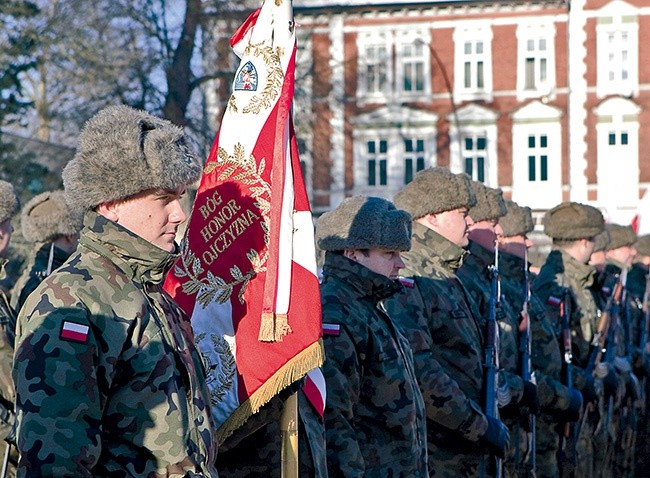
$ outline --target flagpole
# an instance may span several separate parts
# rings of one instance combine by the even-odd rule
[[[281,478],[298,478],[299,474],[298,439],[298,405],[297,392],[291,395],[285,402],[283,412],[280,421],[280,426],[282,439],[281,458]]]

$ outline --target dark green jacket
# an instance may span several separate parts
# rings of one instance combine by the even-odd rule
[[[414,372],[412,354],[406,338],[399,332],[384,308],[383,301],[400,290],[400,284],[338,254],[327,252],[324,264],[321,291],[326,359],[323,370],[327,386],[325,425],[329,477],[427,477],[425,417],[424,405]]]

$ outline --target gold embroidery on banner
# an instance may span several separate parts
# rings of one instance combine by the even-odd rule
[[[231,156],[224,148],[218,148],[218,159],[207,164],[204,169],[204,173],[209,174],[221,167],[218,178],[222,184],[229,181],[235,181],[248,186],[256,209],[245,209],[242,214],[229,223],[228,227],[222,234],[216,234],[214,230],[206,231],[213,222],[204,215],[207,224],[201,234],[206,243],[212,241],[203,253],[203,257],[198,257],[190,248],[187,240],[183,240],[180,264],[175,264],[174,273],[179,278],[187,278],[182,285],[183,292],[189,295],[197,294],[196,301],[205,308],[215,299],[220,305],[230,300],[234,288],[242,284],[238,294],[239,303],[244,303],[243,296],[248,283],[256,274],[265,271],[269,252],[267,247],[269,239],[271,200],[271,188],[262,176],[267,163],[263,157],[258,165],[253,155],[247,155],[242,145],[237,143]],[[204,264],[209,266],[217,258],[217,251],[223,253],[255,218],[259,218],[257,211],[261,217],[260,226],[263,232],[264,247],[261,254],[252,247],[246,255],[251,268],[244,272],[236,264],[229,269],[231,278],[219,277],[209,270],[200,278],[205,271]],[[228,209],[231,215],[242,210],[234,198],[225,202],[219,197],[219,204]],[[216,191],[211,199],[219,195]],[[228,231],[230,238],[224,237]],[[216,245],[217,240],[223,241]]]
[[[264,88],[260,94],[253,96],[249,104],[243,108],[242,113],[246,114],[249,113],[258,114],[261,110],[270,108],[274,104],[281,92],[284,79],[284,74],[281,65],[280,55],[283,51],[279,48],[275,49],[262,43],[257,44],[250,44],[245,48],[244,56],[249,55],[256,57],[261,57],[267,68],[267,76]]]

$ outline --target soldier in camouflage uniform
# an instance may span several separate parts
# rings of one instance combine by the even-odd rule
[[[577,421],[582,405],[582,396],[578,390],[566,387],[561,381],[562,360],[556,328],[547,315],[543,304],[536,295],[529,292],[529,278],[525,272],[529,267],[527,261],[527,251],[534,243],[526,236],[534,228],[530,208],[522,207],[511,201],[506,201],[507,214],[499,219],[501,234],[499,238],[499,269],[501,280],[502,300],[509,304],[511,310],[522,312],[524,308],[524,300],[528,295],[527,314],[530,323],[531,343],[530,358],[536,381],[540,408],[535,424],[535,477],[540,478],[554,478],[559,476],[557,457],[559,443],[558,424]],[[520,448],[528,453],[533,443],[532,436],[523,433]],[[527,473],[520,469],[518,476],[531,476],[531,457],[523,454]],[[519,341],[519,350],[521,354],[526,344]]]
[[[398,280],[398,270],[404,266],[399,253],[411,247],[411,219],[408,213],[397,209],[388,200],[371,197],[356,196],[345,200],[335,209],[323,215],[317,223],[316,235],[319,248],[326,251],[321,289],[324,341],[326,359],[323,368],[327,389],[325,416],[326,440],[329,475],[333,477],[427,477],[425,413],[424,405],[415,374],[412,354],[408,343],[386,310],[384,301],[402,288]]]
[[[19,311],[28,295],[35,289],[40,282],[63,263],[74,250],[77,244],[82,218],[80,214],[73,214],[65,202],[63,191],[49,191],[40,194],[30,200],[23,208],[21,214],[21,226],[23,238],[36,245],[29,258],[25,269],[16,283],[12,291],[11,304],[14,310]]]
[[[483,358],[484,339],[483,324],[475,305],[455,274],[468,252],[462,248],[468,244],[467,229],[472,220],[467,216],[468,208],[476,204],[476,198],[470,186],[470,179],[466,174],[457,175],[444,168],[436,167],[421,171],[395,197],[395,204],[413,215],[413,242],[411,251],[404,254],[406,266],[403,281],[407,286],[401,295],[390,301],[389,308],[405,331],[413,349],[419,383],[426,403],[429,462],[429,473],[438,477],[479,476],[481,468],[488,469],[494,455],[504,457],[508,445],[509,437],[507,428],[501,421],[484,413],[482,408],[484,383]]]
[[[615,224],[607,224],[606,229],[609,235],[609,240],[606,250],[606,264],[604,268],[600,298],[602,310],[611,295],[618,280],[622,280],[625,286],[621,299],[620,313],[612,315],[614,331],[615,344],[606,344],[616,348],[612,363],[616,372],[619,387],[613,401],[611,419],[616,436],[611,438],[609,447],[613,452],[612,459],[607,465],[617,477],[634,476],[634,453],[636,434],[637,413],[636,406],[640,394],[638,378],[634,374],[632,370],[636,354],[635,340],[636,332],[633,321],[638,323],[638,317],[635,319],[635,311],[640,312],[637,303],[627,290],[627,274],[637,252],[634,246],[638,237],[631,226],[623,226]]]
[[[9,452],[9,443],[14,441],[13,427],[15,418],[13,405],[15,398],[14,387],[11,378],[11,374],[13,355],[14,336],[16,321],[15,313],[10,304],[8,292],[0,287],[0,439],[8,441],[0,450],[0,457],[9,458],[4,455]],[[11,218],[19,210],[19,202],[13,187],[10,183],[0,180],[0,279],[6,276],[5,266],[7,262],[6,256],[14,229],[11,223]],[[7,474],[14,476],[16,467],[11,463]],[[12,459],[17,458],[12,455]]]
[[[13,375],[17,396],[17,444],[20,454],[18,476],[149,476],[217,477],[214,461],[216,453],[210,403],[202,360],[195,346],[189,320],[162,287],[165,274],[174,261],[179,247],[174,242],[178,227],[186,218],[179,201],[187,185],[200,177],[201,166],[192,153],[182,129],[142,111],[123,106],[109,106],[89,120],[82,131],[74,159],[62,171],[67,203],[86,212],[77,250],[28,297],[18,317]]]
[[[537,413],[539,406],[535,384],[529,381],[524,381],[519,373],[518,336],[519,314],[512,309],[507,301],[502,299],[497,302],[495,317],[499,326],[499,402],[501,418],[509,429],[513,442],[504,461],[505,476],[517,476],[523,456],[518,438],[521,434],[520,421],[522,417]],[[477,198],[477,204],[468,210],[473,223],[469,228],[468,254],[458,272],[459,278],[478,306],[480,317],[484,319],[489,316],[490,310],[492,274],[489,269],[495,262],[495,244],[502,231],[498,220],[507,212],[501,190],[486,187],[483,183],[472,181],[472,188]]]
[[[599,312],[596,298],[592,288],[597,270],[588,264],[595,245],[594,238],[604,230],[604,219],[599,210],[590,206],[573,202],[565,202],[549,210],[544,217],[544,232],[553,239],[553,247],[533,284],[533,292],[542,300],[559,336],[561,329],[561,302],[567,293],[570,306],[570,318],[572,357],[571,376],[575,387],[582,393],[585,410],[579,422],[577,441],[567,440],[561,452],[567,459],[559,462],[563,476],[570,475],[587,478],[594,476],[594,452],[592,439],[598,419],[594,403],[598,397],[595,392],[594,379],[587,367]],[[573,469],[573,456],[577,456],[577,469]]]

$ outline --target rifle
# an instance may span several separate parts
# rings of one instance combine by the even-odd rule
[[[602,362],[603,356],[608,350],[608,344],[613,344],[613,339],[610,343],[610,340],[614,327],[611,326],[612,318],[612,312],[618,313],[618,309],[623,291],[624,285],[623,274],[621,274],[617,282],[613,292],[608,299],[599,319],[596,332],[591,343],[591,349],[586,369],[589,373],[593,373],[597,365]],[[613,346],[609,349],[613,349]]]
[[[499,350],[499,340],[497,318],[497,309],[500,298],[500,281],[498,265],[498,244],[495,240],[495,257],[494,264],[489,267],[491,279],[491,290],[488,319],[486,325],[486,343],[484,353],[485,381],[485,406],[484,411],[487,416],[499,418],[497,395],[497,373],[499,366],[499,360],[498,356]],[[502,460],[495,456],[495,478],[501,478],[502,474]],[[486,464],[482,463],[481,475],[484,476]]]
[[[572,363],[572,343],[570,323],[571,309],[570,295],[566,289],[560,303],[560,314],[562,331],[563,359],[561,382],[569,389],[573,387],[571,371]],[[577,464],[576,443],[577,439],[575,425],[571,422],[567,422],[563,425],[560,437],[560,441],[558,463],[560,470],[560,476],[574,476]],[[567,447],[570,447],[570,452],[567,454]]]
[[[528,311],[531,295],[530,291],[527,248],[524,253],[524,261],[523,300],[521,314],[521,319],[519,325],[519,346],[520,372],[523,380],[531,382],[535,382],[534,373],[532,369],[531,356],[532,338],[529,313]],[[526,460],[530,476],[535,476],[536,460],[536,416],[530,413],[524,418],[528,422],[526,427],[527,433],[528,449],[526,453]],[[519,462],[519,457],[516,457],[517,465]],[[516,445],[518,448],[518,441]]]

